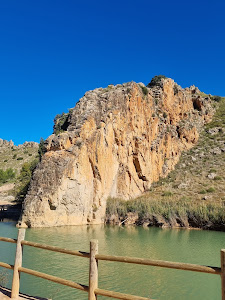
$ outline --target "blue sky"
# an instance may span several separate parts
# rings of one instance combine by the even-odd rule
[[[166,0],[156,1],[140,1],[125,0],[115,1],[35,0],[0,0],[0,93],[1,115],[0,138],[11,140],[18,144],[28,141],[39,141],[41,137],[46,138],[52,133],[53,121],[56,114],[68,111],[84,94],[88,90],[113,84],[132,81],[148,83],[154,75],[163,74],[174,79],[177,83],[184,87],[194,84],[202,91],[217,95],[225,95],[225,19],[225,0],[203,1],[170,1]]]

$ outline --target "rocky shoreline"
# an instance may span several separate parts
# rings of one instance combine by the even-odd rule
[[[193,229],[206,230],[221,231],[225,232],[225,224],[221,223],[214,223],[210,221],[203,221],[193,216],[189,216],[187,215],[182,217],[178,216],[173,217],[168,220],[160,215],[151,215],[148,219],[144,218],[140,219],[137,213],[130,213],[123,217],[119,217],[119,215],[110,215],[112,216],[107,215],[105,220],[105,224],[115,225],[122,226],[134,226],[153,227],[168,228],[175,229],[173,228]]]
[[[172,228],[195,229],[204,230],[225,231],[225,223],[219,222],[213,222],[209,220],[204,220],[196,215],[192,213],[187,214],[182,216],[177,215],[175,211],[171,211],[171,216],[167,218],[163,215],[155,214],[149,215],[148,217],[142,216],[136,212],[129,212],[125,215],[113,214],[107,214],[104,220],[104,224],[120,226],[138,226],[149,227]],[[10,203],[12,204],[0,205],[0,222],[7,222],[14,221],[18,222],[21,214],[22,208],[21,204]]]

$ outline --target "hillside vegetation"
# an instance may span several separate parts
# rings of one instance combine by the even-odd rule
[[[11,142],[4,141],[4,143],[0,144],[0,169],[6,170],[7,169],[13,169],[18,176],[23,164],[35,159],[38,157],[38,143],[31,142],[29,143],[25,143],[22,145],[16,146]]]
[[[0,139],[0,205],[14,203],[23,200],[27,190],[30,180],[32,172],[39,160],[38,149],[38,143],[30,142],[25,142],[23,145],[15,146],[11,140],[10,142]]]
[[[206,125],[203,130],[196,146],[189,151],[182,153],[180,160],[173,171],[165,178],[161,178],[158,182],[153,184],[149,192],[138,198],[125,202],[119,199],[109,199],[107,205],[107,216],[106,221],[110,223],[136,224],[149,226],[153,225],[167,227],[193,227],[218,230],[225,230],[225,192],[224,188],[225,184],[225,98],[215,97],[214,98],[217,109],[212,122]]]

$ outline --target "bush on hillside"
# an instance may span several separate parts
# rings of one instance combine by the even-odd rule
[[[64,113],[64,112],[61,114],[56,115],[55,119],[54,120],[54,134],[56,134],[56,135],[66,130],[67,128],[68,119],[69,113]]]
[[[12,179],[15,178],[15,173],[12,168],[9,168],[4,171],[3,169],[0,169],[0,184],[3,184]]]
[[[45,142],[43,138],[41,137],[39,145],[38,153],[39,161],[41,161],[41,159],[44,154],[45,152],[46,154],[46,149],[44,143]]]
[[[218,96],[213,96],[213,100],[217,102],[218,102],[222,101],[222,97]]]
[[[19,183],[16,188],[15,191],[16,200],[21,203],[22,203],[26,195],[29,188],[30,183],[32,176],[33,173],[38,163],[38,161],[36,158],[35,160],[23,164],[21,169],[20,174],[18,178],[19,179]]]
[[[147,87],[143,86],[141,86],[143,94],[146,95],[148,94],[148,90]]]

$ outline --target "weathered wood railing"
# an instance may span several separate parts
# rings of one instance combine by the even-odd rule
[[[84,291],[88,293],[88,300],[96,300],[98,295],[110,297],[115,299],[132,300],[151,300],[148,298],[131,295],[102,289],[98,288],[98,260],[146,265],[190,271],[200,272],[221,275],[221,280],[222,300],[225,300],[225,249],[221,249],[221,267],[214,267],[185,263],[173,262],[158,260],[153,260],[141,258],[135,258],[120,256],[114,256],[98,254],[98,241],[93,239],[90,243],[90,253],[66,249],[53,246],[45,245],[24,240],[25,234],[25,229],[19,229],[17,240],[15,239],[0,237],[0,241],[12,243],[16,243],[17,244],[15,260],[15,264],[11,265],[0,261],[0,267],[1,267],[13,270],[13,276],[11,298],[13,299],[17,299],[19,294],[20,276],[20,272],[26,273],[38,277],[64,285]],[[89,267],[89,286],[84,285],[67,280],[30,269],[22,267],[22,248],[24,245],[57,252],[88,258],[90,262]]]

